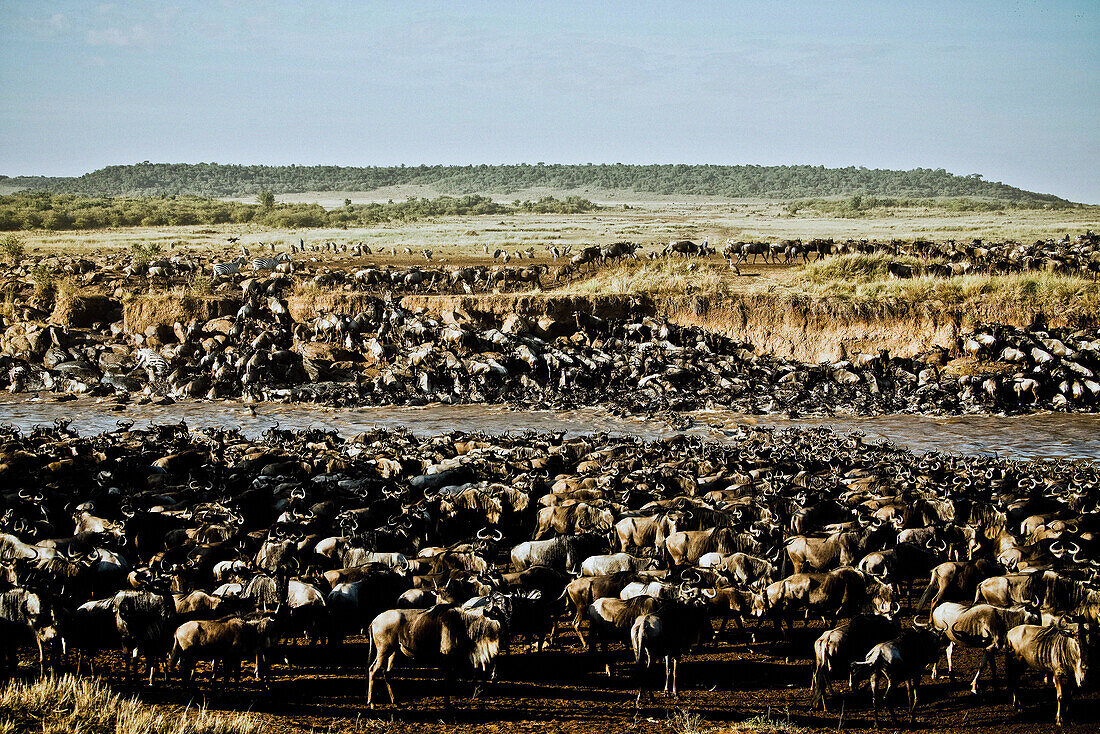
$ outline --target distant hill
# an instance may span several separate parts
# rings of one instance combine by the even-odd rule
[[[939,168],[902,171],[856,167],[828,168],[817,166],[626,165],[622,164],[578,165],[499,165],[384,167],[294,166],[254,166],[214,164],[170,164],[148,163],[110,166],[75,178],[0,177],[0,186],[11,190],[16,183],[23,189],[96,196],[151,196],[187,194],[209,197],[251,196],[265,190],[277,194],[320,191],[366,191],[388,186],[425,185],[446,194],[506,193],[539,187],[562,190],[591,188],[657,194],[779,199],[865,195],[900,198],[967,197],[1034,203],[1066,203],[1058,197],[1023,190],[1002,183],[983,180],[980,175],[958,176]]]
[[[25,176],[11,177],[0,175],[0,194],[6,194],[23,190],[45,190],[52,186],[65,182],[73,180],[74,179],[61,177]]]

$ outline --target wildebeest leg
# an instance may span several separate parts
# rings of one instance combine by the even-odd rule
[[[952,658],[953,660],[954,642],[952,641],[948,643],[945,653],[950,681],[952,685],[954,684],[953,667]]]
[[[875,724],[875,728],[879,729],[879,709],[878,702],[879,676],[877,672],[872,672],[869,683],[870,685]]]
[[[991,673],[992,687],[995,692],[998,684],[996,679],[998,678],[996,662],[995,658],[996,654],[996,648],[988,648],[988,657]]]
[[[581,644],[585,649],[589,649],[589,643],[582,634],[580,624],[582,620],[579,612],[573,622],[573,627]]]
[[[1055,675],[1054,680],[1056,695],[1057,710],[1056,711],[1056,725],[1061,727],[1062,723],[1063,697],[1063,679],[1061,676]]]
[[[444,703],[445,707],[448,711],[452,711],[451,693],[451,689],[453,685],[453,671],[451,667],[447,666],[444,671],[444,681],[443,685],[444,697]]]
[[[884,700],[886,701],[892,724],[896,725],[896,715],[894,702],[890,695],[893,689],[893,681],[888,677],[886,677],[886,688],[884,692]]]
[[[910,701],[909,712],[910,724],[913,724],[915,719],[915,709],[917,705],[917,699],[918,689],[916,681],[912,678],[907,681],[907,696]]]
[[[678,658],[670,655],[672,667],[672,694],[674,697],[678,697],[677,680]]]
[[[992,656],[991,652],[988,648],[984,650],[971,684],[971,694],[978,695],[978,683],[980,675],[985,666],[987,661],[992,662]],[[994,662],[992,667],[994,680],[995,680],[995,664]]]

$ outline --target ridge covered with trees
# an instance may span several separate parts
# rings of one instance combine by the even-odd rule
[[[29,190],[96,196],[144,196],[189,195],[208,197],[251,196],[267,191],[278,194],[313,191],[365,191],[393,185],[426,185],[446,194],[507,193],[540,186],[560,190],[591,188],[668,195],[701,195],[740,198],[790,199],[863,195],[898,198],[963,197],[995,199],[1036,205],[1068,203],[1056,196],[1026,191],[1006,184],[983,180],[980,175],[958,176],[941,169],[886,170],[857,167],[722,165],[530,164],[496,165],[380,167],[223,165],[214,163],[178,164],[144,162],[139,164],[109,166],[75,178],[20,177],[16,179],[0,178],[0,184],[24,186]]]
[[[492,215],[519,212],[576,214],[599,209],[593,202],[577,197],[558,199],[550,197],[504,205],[482,195],[412,199],[388,203],[350,204],[334,209],[326,209],[318,204],[276,203],[271,192],[260,192],[257,204],[189,196],[137,197],[91,197],[43,192],[21,192],[0,197],[0,231],[93,229],[130,226],[166,226],[233,223],[252,223],[272,227],[294,228],[363,226],[393,221],[413,221],[433,216],[460,215]]]

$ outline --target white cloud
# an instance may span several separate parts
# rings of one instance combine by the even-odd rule
[[[43,36],[53,36],[61,33],[67,29],[69,25],[68,19],[63,13],[55,13],[48,17],[40,18],[28,18],[26,22],[29,30],[33,33]]]
[[[110,27],[86,31],[86,40],[89,45],[96,46],[111,46],[120,47],[139,46],[143,47],[148,46],[151,40],[151,36],[147,29],[141,24],[136,24],[127,28],[117,27]]]

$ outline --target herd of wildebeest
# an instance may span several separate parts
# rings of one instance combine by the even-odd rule
[[[599,434],[579,437],[531,432],[498,436],[453,432],[427,437],[379,429],[346,438],[319,428],[297,433],[273,428],[256,440],[229,429],[119,423],[117,430],[84,438],[62,422],[26,433],[0,428],[0,640],[13,674],[17,653],[37,652],[39,666],[91,671],[105,650],[124,649],[128,675],[162,685],[192,685],[196,664],[211,661],[210,676],[240,677],[241,661],[253,662],[257,679],[297,675],[277,650],[288,641],[340,647],[349,636],[366,635],[367,653],[342,673],[366,681],[365,704],[395,698],[394,671],[404,661],[440,669],[447,696],[455,680],[477,682],[491,698],[499,657],[523,647],[582,643],[612,673],[636,682],[639,706],[650,688],[662,686],[645,671],[664,663],[663,689],[675,696],[678,670],[719,634],[749,635],[766,651],[788,639],[796,620],[823,619],[829,628],[813,644],[814,703],[835,712],[836,682],[852,678],[847,711],[890,706],[904,685],[910,716],[920,713],[919,685],[928,668],[959,647],[979,648],[984,657],[970,688],[978,692],[983,669],[1003,656],[1009,688],[1031,707],[1048,695],[1036,691],[1045,677],[1056,688],[1058,723],[1070,689],[1086,684],[1087,660],[1100,621],[1098,471],[1091,462],[1021,461],[989,456],[915,455],[888,442],[817,430],[746,427],[727,445],[683,435],[651,443]]]
[[[639,707],[654,684],[648,668],[664,664],[663,689],[675,696],[679,663],[735,634],[776,658],[792,654],[794,621],[823,620],[828,628],[811,646],[813,703],[835,712],[838,681],[849,680],[843,706],[878,708],[904,686],[911,717],[920,710],[918,684],[961,646],[982,652],[971,691],[1002,656],[1015,704],[1021,676],[1054,684],[1059,724],[1069,687],[1083,685],[1100,618],[1100,476],[1091,462],[1021,461],[989,456],[915,455],[892,444],[818,430],[743,428],[723,445],[684,435],[651,443],[605,435],[446,433],[430,437],[379,429],[348,438],[319,429],[245,437],[239,431],[166,424],[80,436],[63,421],[26,432],[0,425],[0,659],[14,675],[21,655],[36,654],[39,671],[68,668],[170,686],[192,686],[195,668],[239,681],[242,661],[253,662],[256,679],[297,676],[284,649],[290,641],[333,648],[365,635],[367,653],[340,673],[365,679],[366,702],[395,701],[391,672],[401,660],[442,670],[447,700],[454,680],[472,681],[492,697],[498,658],[523,646],[581,645],[612,674],[625,657]],[[642,253],[631,243],[549,252],[552,265],[352,266],[318,252],[366,258],[365,247],[303,244],[287,255],[215,262],[191,253],[137,264],[122,256],[54,257],[36,267],[6,267],[0,386],[12,393],[101,396],[117,405],[176,399],[238,399],[349,405],[506,404],[525,409],[589,406],[681,419],[702,408],[807,414],[1094,412],[1100,402],[1100,329],[987,326],[960,335],[955,346],[901,359],[882,351],[815,365],[782,359],[705,329],[681,326],[647,312],[644,298],[612,315],[582,308],[529,317],[405,306],[402,295],[527,289]],[[789,262],[853,251],[919,256],[923,273],[1096,272],[1100,240],[1090,234],[1032,244],[835,242],[729,243],[722,252],[733,268],[759,257]],[[205,271],[221,315],[136,330],[120,317],[126,294],[176,285]],[[355,310],[300,307],[301,293],[346,293]],[[714,256],[711,245],[684,240],[649,257]],[[80,289],[67,297],[41,283],[43,266]],[[103,666],[106,650],[124,650],[126,672]],[[891,264],[891,275],[911,278],[913,265]]]
[[[468,291],[491,289],[499,282],[528,281],[523,268],[470,266],[430,272],[416,267],[351,269],[334,260],[255,259],[258,270],[222,274],[211,284],[217,315],[137,325],[121,318],[124,294],[147,289],[168,271],[203,268],[197,257],[185,254],[137,268],[112,256],[102,261],[56,257],[53,265],[84,290],[55,307],[31,282],[36,271],[25,266],[7,268],[8,309],[0,342],[0,387],[14,393],[59,393],[128,399],[239,399],[335,405],[420,405],[439,402],[509,404],[524,408],[610,407],[618,412],[655,415],[709,408],[794,415],[921,413],[926,414],[1019,413],[1043,410],[1094,412],[1100,400],[1100,329],[1084,321],[1074,328],[1045,328],[1039,321],[1026,328],[989,324],[958,335],[955,345],[908,357],[853,352],[833,363],[810,364],[756,352],[753,346],[701,328],[681,326],[655,314],[641,295],[613,313],[600,313],[596,303],[523,316],[452,308],[437,314],[400,298],[427,283],[460,284]],[[1091,233],[1069,240],[1040,242],[1030,248],[1008,245],[880,244],[873,247],[939,257],[938,266],[997,270],[1076,262],[1100,243]],[[332,307],[311,298],[341,293],[349,297]],[[635,253],[628,248],[606,256],[612,259]]]

